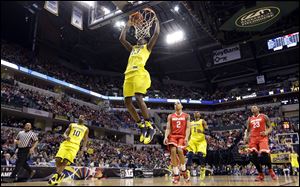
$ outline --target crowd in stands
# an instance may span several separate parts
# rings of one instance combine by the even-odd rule
[[[240,126],[244,125],[248,117],[252,115],[250,110],[248,108],[247,110],[241,111],[225,112],[221,113],[205,114],[200,114],[202,115],[202,119],[206,120],[207,123],[209,127],[228,126]],[[281,116],[279,111],[279,107],[278,106],[272,107],[274,106],[268,106],[264,107],[261,107],[260,110],[263,113],[267,115],[271,118]],[[158,114],[162,120],[163,124],[167,122],[167,119],[168,113],[158,113]],[[190,113],[188,113],[192,116],[194,115]]]
[[[115,115],[108,111],[102,109],[96,110],[84,105],[79,105],[78,103],[72,102],[67,99],[63,98],[59,99],[49,96],[45,96],[37,92],[28,89],[24,89],[17,86],[10,82],[3,80],[1,82],[1,104],[13,105],[21,107],[23,106],[45,111],[50,112],[57,116],[66,116],[69,120],[73,118],[78,118],[80,114],[85,115],[86,120],[91,121],[91,124],[97,126],[115,129],[121,127],[125,128],[129,126],[117,119]],[[132,125],[130,128],[134,128]]]
[[[32,52],[18,45],[9,43],[3,40],[2,39],[1,54],[1,58],[39,72],[82,87],[105,95],[113,95],[122,96],[122,89],[123,79],[121,76],[117,78],[101,75],[88,75],[77,72],[53,61],[46,57],[38,60]],[[217,100],[226,98],[228,101],[236,99],[236,96],[248,95],[256,92],[260,95],[268,94],[270,90],[275,92],[273,93],[280,93],[280,89],[282,88],[286,91],[291,91],[291,89],[296,83],[299,91],[299,71],[295,74],[288,75],[284,77],[277,77],[267,81],[266,84],[256,84],[256,82],[250,83],[236,84],[233,86],[228,86],[220,88],[216,88],[210,91],[194,86],[181,86],[171,83],[164,84],[158,81],[152,81],[152,85],[147,94],[149,97],[160,98],[196,99],[213,100]]]
[[[78,157],[75,164],[79,166],[87,166],[110,167],[121,167],[144,168],[165,168],[169,162],[167,157],[164,156],[164,152],[162,149],[155,147],[143,147],[138,150],[132,145],[112,141],[111,139],[105,138],[100,139],[89,139],[87,152],[85,153],[83,157]],[[51,131],[43,132],[34,130],[34,132],[38,133],[39,141],[36,151],[31,156],[28,163],[32,165],[39,165],[54,166],[55,162],[54,157],[58,150],[60,144],[63,140],[63,135]],[[16,128],[14,124],[9,124],[4,121],[1,125],[1,155],[10,160],[10,164],[15,164],[16,157],[15,152],[16,147],[13,141],[19,131],[23,129],[19,128]],[[8,125],[14,127],[6,127]]]

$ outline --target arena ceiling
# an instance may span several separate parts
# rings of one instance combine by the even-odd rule
[[[161,32],[157,43],[148,62],[146,67],[152,75],[162,79],[166,77],[176,80],[213,83],[227,79],[238,77],[255,76],[271,69],[285,68],[299,68],[298,63],[299,59],[298,46],[290,49],[274,52],[267,51],[264,46],[266,45],[266,40],[274,37],[299,31],[299,17],[298,19],[299,7],[295,11],[281,19],[262,32],[253,32],[221,31],[220,28],[229,18],[242,8],[255,6],[255,1],[164,1],[152,7],[157,14],[161,24]],[[118,39],[121,31],[110,24],[91,31],[85,23],[84,27],[84,31],[80,31],[70,24],[72,5],[73,2],[61,2],[60,7],[60,16],[55,16],[43,9],[43,2],[31,1],[15,3],[10,6],[10,14],[22,16],[28,13],[29,8],[37,13],[31,15],[33,21],[36,14],[38,14],[38,39],[39,43],[48,45],[56,49],[60,55],[69,59],[75,64],[79,66],[89,65],[93,68],[103,70],[113,71],[122,73],[125,70],[129,53],[123,48]],[[240,43],[242,54],[242,59],[216,66],[213,66],[212,51],[235,43]],[[170,45],[166,44],[165,39],[166,35],[179,29],[183,30],[186,37],[184,41],[175,45]],[[22,13],[16,8],[11,8],[20,5],[27,8],[27,13]],[[86,20],[88,11],[86,7],[81,6],[85,13],[84,18]],[[133,32],[131,29],[129,40],[134,42],[133,36]],[[179,12],[174,11],[174,5],[179,5]],[[35,2],[38,8],[32,7]],[[1,2],[2,5],[9,2]]]

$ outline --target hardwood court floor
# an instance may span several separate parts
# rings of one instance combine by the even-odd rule
[[[143,178],[125,179],[112,178],[106,179],[96,180],[70,180],[62,182],[59,186],[80,186],[78,185],[85,186],[299,186],[299,178],[295,176],[288,177],[280,176],[278,181],[274,181],[268,176],[266,176],[265,181],[261,182],[255,182],[253,176],[208,176],[204,181],[200,181],[199,177],[192,177],[190,182],[188,184],[182,180],[177,184],[172,184],[170,177]],[[1,186],[21,186],[19,185],[26,186],[47,186],[47,182],[22,182],[18,183],[2,183]]]

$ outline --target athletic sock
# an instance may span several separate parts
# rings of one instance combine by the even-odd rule
[[[173,167],[173,171],[174,175],[179,175],[179,168],[177,167]]]
[[[184,171],[182,172],[186,171],[186,165],[185,164],[181,164],[181,171]]]

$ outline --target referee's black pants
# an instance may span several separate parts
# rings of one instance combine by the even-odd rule
[[[15,178],[18,173],[22,167],[31,174],[32,170],[29,166],[27,162],[29,155],[30,148],[19,148],[18,151],[17,156],[16,165],[10,177],[13,178]]]

